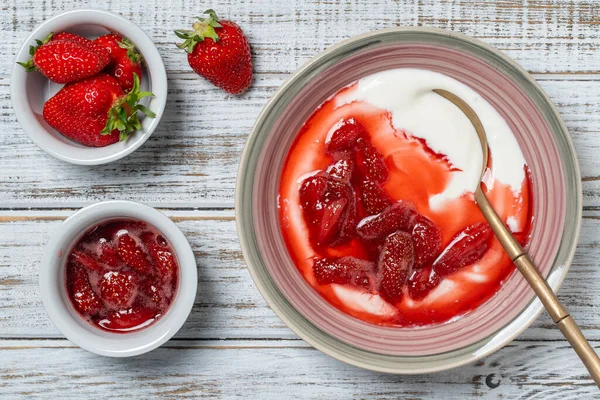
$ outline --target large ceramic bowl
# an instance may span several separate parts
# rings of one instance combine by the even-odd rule
[[[483,43],[458,33],[428,28],[395,28],[365,34],[340,43],[317,56],[298,71],[278,90],[259,116],[242,157],[238,180],[236,206],[239,236],[246,261],[257,286],[272,308],[289,327],[313,346],[338,359],[368,369],[396,373],[419,373],[443,370],[477,360],[501,348],[522,333],[541,313],[542,307],[521,275],[515,271],[491,299],[475,310],[458,319],[443,324],[413,328],[394,328],[371,325],[346,315],[331,305],[306,283],[289,256],[280,230],[277,208],[277,197],[282,164],[298,130],[317,107],[340,88],[365,76],[382,70],[405,67],[429,69],[455,78],[478,92],[503,116],[517,138],[530,169],[534,188],[534,220],[529,250],[538,267],[555,291],[560,287],[574,254],[581,221],[581,195],[580,177],[576,156],[565,125],[548,97],[526,71],[502,53]]]

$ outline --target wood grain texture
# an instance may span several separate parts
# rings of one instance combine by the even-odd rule
[[[252,338],[287,339],[296,337],[269,308],[254,285],[245,264],[238,244],[232,212],[178,211],[168,211],[167,215],[174,219],[187,237],[196,255],[199,276],[198,293],[191,315],[176,337],[191,339],[238,339]],[[0,245],[0,338],[38,337],[61,337],[47,316],[41,303],[38,286],[38,269],[44,246],[54,229],[69,212],[41,212],[35,213],[24,211],[8,213],[0,220],[0,237],[5,239]],[[597,300],[600,280],[600,271],[597,267],[597,260],[600,254],[600,243],[596,232],[600,231],[600,212],[586,212],[581,238],[574,262],[559,295],[561,299],[580,325],[586,336],[591,339],[600,340],[600,305]],[[562,340],[562,336],[548,316],[544,314],[521,337],[526,340]]]
[[[91,398],[176,398],[311,399],[448,399],[488,398],[563,400],[597,398],[597,390],[570,347],[552,342],[515,342],[480,362],[447,372],[427,375],[401,376],[376,373],[349,366],[323,354],[300,341],[171,341],[153,352],[131,359],[110,359],[97,356],[75,347],[65,340],[6,341],[0,341],[0,390],[6,398],[25,396],[72,399]]]
[[[577,255],[559,295],[597,349],[600,345],[600,272],[597,267],[600,254],[600,60],[600,4],[592,0],[467,1],[463,0],[305,0],[219,0],[204,4],[182,0],[123,0],[106,2],[102,0],[2,0],[0,8],[0,118],[0,382],[0,398],[236,398],[464,399],[468,398],[591,399],[599,396],[583,367],[545,314],[515,342],[477,363],[440,374],[409,376],[383,375],[351,367],[318,352],[296,337],[271,311],[252,282],[239,249],[232,211],[238,159],[255,118],[264,104],[286,77],[311,57],[331,45],[361,32],[394,26],[432,26],[459,31],[481,39],[507,53],[535,76],[562,113],[575,143],[583,176],[585,216]],[[80,206],[107,199],[131,199],[164,208],[190,240],[198,261],[199,289],[192,315],[173,341],[148,354],[126,360],[102,358],[75,347],[54,328],[43,309],[39,295],[37,274],[45,243],[59,223]],[[169,74],[169,95],[166,113],[157,131],[144,146],[122,161],[99,167],[72,166],[54,159],[35,146],[22,131],[13,114],[10,98],[10,76],[16,52],[30,33],[41,22],[57,13],[81,7],[98,7],[118,12],[140,25],[157,44]],[[214,88],[189,71],[184,53],[175,48],[172,29],[186,27],[208,5],[241,24],[252,44],[256,78],[250,91],[236,98]]]

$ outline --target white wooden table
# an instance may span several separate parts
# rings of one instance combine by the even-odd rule
[[[559,295],[596,348],[600,342],[600,6],[586,1],[486,1],[424,0],[402,1],[368,0],[339,2],[334,0],[220,1],[196,5],[190,0],[91,0],[1,0],[0,5],[0,140],[0,399],[24,396],[58,398],[208,397],[227,398],[424,398],[465,399],[469,397],[563,399],[596,398],[600,395],[577,358],[545,314],[511,345],[475,364],[442,373],[413,376],[383,375],[348,366],[314,350],[290,331],[268,307],[251,281],[238,245],[233,212],[235,178],[239,156],[252,125],[262,106],[286,77],[309,58],[338,41],[369,30],[399,25],[427,25],[460,31],[479,38],[506,52],[532,73],[559,108],[575,142],[583,175],[584,215],[582,234],[574,263]],[[108,359],[83,351],[62,337],[49,320],[40,301],[37,278],[43,246],[61,221],[82,206],[107,199],[130,199],[160,208],[176,222],[189,239],[197,257],[199,276],[198,296],[191,316],[174,340],[148,354],[131,359]],[[169,97],[166,113],[158,129],[144,146],[122,161],[99,167],[69,166],[47,155],[28,139],[14,117],[10,100],[10,75],[16,51],[35,26],[58,12],[86,6],[106,7],[131,19],[154,39],[164,59],[169,76]],[[191,72],[184,54],[174,46],[173,29],[184,27],[209,6],[242,25],[252,44],[256,78],[250,91],[240,97],[228,96]]]

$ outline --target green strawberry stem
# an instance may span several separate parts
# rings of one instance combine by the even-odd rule
[[[152,118],[156,117],[155,113],[142,104],[138,104],[139,100],[145,97],[155,96],[149,92],[140,92],[140,83],[138,75],[134,73],[134,84],[130,92],[119,100],[109,111],[105,127],[100,132],[101,135],[109,135],[115,130],[120,131],[120,141],[125,141],[133,131],[142,129],[138,116],[138,111]]]
[[[211,39],[216,42],[220,39],[215,29],[223,26],[218,22],[218,18],[214,10],[210,9],[204,12],[204,14],[208,14],[210,18],[204,18],[196,17],[199,21],[194,22],[192,26],[193,30],[174,30],[175,34],[180,38],[186,40],[182,43],[177,45],[180,49],[185,49],[187,53],[192,53],[195,47],[198,43],[204,41],[206,37]]]
[[[27,72],[31,72],[37,69],[33,62],[33,56],[39,47],[47,43],[51,40],[53,36],[53,32],[50,32],[50,34],[42,40],[35,39],[37,45],[29,47],[29,52],[30,56],[31,56],[27,62],[16,62],[25,68]]]
[[[134,63],[136,63],[136,64],[140,62],[142,58],[141,54],[136,50],[135,46],[129,39],[125,38],[124,38],[120,41],[116,41],[117,45],[121,48],[127,50],[127,55],[130,60]]]

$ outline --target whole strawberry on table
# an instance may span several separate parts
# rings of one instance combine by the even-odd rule
[[[140,84],[142,77],[141,56],[129,40],[114,33],[103,35],[93,40],[68,32],[62,32],[55,35],[51,33],[44,40],[36,40],[36,46],[30,46],[31,59],[24,63],[18,62],[29,72],[38,71],[54,83],[66,85],[44,104],[43,117],[48,124],[65,136],[85,146],[100,147],[126,140],[133,131],[142,129],[138,115],[138,111],[152,118],[156,115],[138,101],[153,94],[149,92],[140,92]]]
[[[213,84],[232,94],[240,94],[249,88],[252,78],[252,70],[251,53],[249,43],[241,28],[234,22],[227,20],[219,20],[214,10],[208,10],[204,12],[210,16],[206,19],[200,18],[192,25],[192,30],[176,30],[175,34],[185,41],[177,46],[188,53],[188,62],[194,71],[205,78]]]

